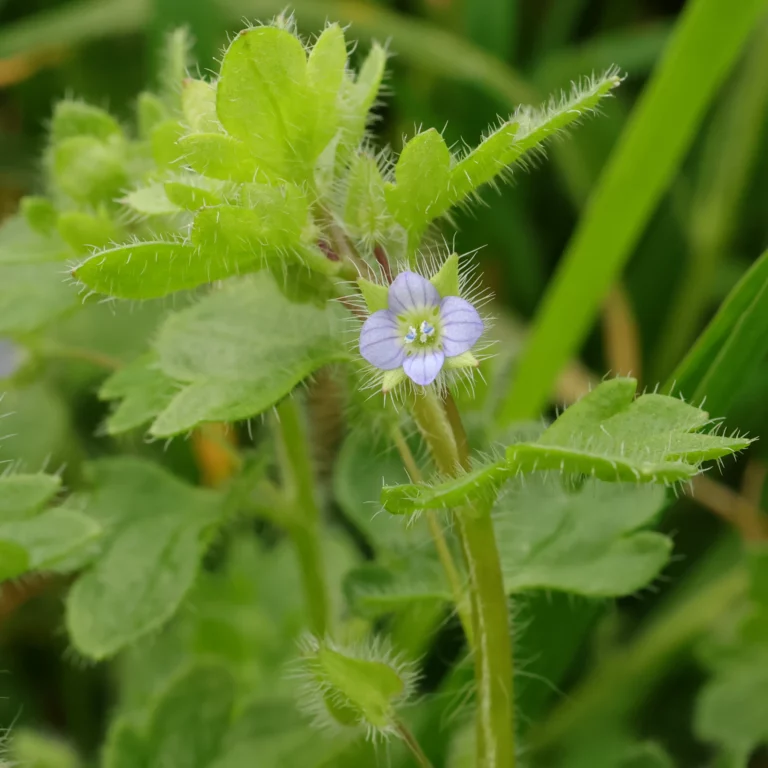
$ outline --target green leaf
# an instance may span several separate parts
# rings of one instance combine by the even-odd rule
[[[84,511],[104,528],[102,552],[92,567],[79,578],[67,596],[66,623],[73,645],[83,655],[96,660],[108,657],[127,645],[162,626],[176,611],[195,579],[203,552],[201,536],[217,519],[220,513],[220,498],[213,492],[192,488],[151,463],[133,458],[99,460],[89,465],[94,487]]]
[[[79,768],[81,761],[72,746],[60,739],[25,728],[18,730],[14,729],[10,747],[11,756],[16,764],[26,766],[30,768]]]
[[[121,202],[143,216],[169,215],[179,212],[179,207],[170,201],[166,193],[165,185],[161,182],[157,182],[148,186],[135,189],[122,198]]]
[[[340,324],[342,312],[336,304],[324,310],[305,304],[291,304],[280,294],[270,276],[263,273],[249,279],[228,285],[188,309],[170,316],[162,328],[155,345],[162,371],[168,376],[186,385],[159,416],[150,431],[155,436],[168,436],[184,432],[205,421],[233,421],[258,415],[289,393],[300,381],[323,365],[348,359]]]
[[[450,183],[452,158],[443,138],[439,132],[432,128],[413,137],[405,146],[395,167],[396,185],[388,184],[386,188],[386,197],[388,205],[398,223],[404,227],[414,239],[410,240],[412,247],[416,247],[425,228],[440,213],[433,213],[440,207]]]
[[[382,285],[369,281],[364,278],[357,278],[357,284],[364,299],[368,310],[371,314],[377,311],[388,309],[388,295],[389,291],[387,286]]]
[[[111,203],[129,182],[123,145],[115,143],[106,143],[92,136],[74,136],[56,144],[53,150],[52,159],[56,185],[67,195],[80,202],[96,205],[102,202]]]
[[[139,729],[129,718],[121,717],[112,722],[109,729],[102,757],[103,768],[148,768],[146,741]]]
[[[744,649],[741,654],[722,664],[702,691],[697,702],[694,722],[696,734],[703,740],[721,745],[724,751],[732,760],[732,765],[746,767],[749,755],[756,746],[768,742],[768,724],[764,715],[764,707],[768,697],[768,655],[764,648]]]
[[[589,480],[578,490],[567,491],[556,477],[538,476],[515,482],[499,500],[494,510],[494,523],[506,588],[510,593],[530,589],[551,589],[591,596],[612,596],[630,594],[650,583],[668,562],[672,544],[667,537],[657,533],[637,530],[653,521],[665,502],[664,489],[648,486],[610,484]]]
[[[159,168],[179,168],[186,163],[187,159],[181,142],[184,132],[182,125],[176,119],[167,119],[154,126],[151,133],[150,141],[153,159]]]
[[[264,26],[242,31],[232,42],[223,58],[217,90],[217,115],[228,133],[248,146],[262,169],[280,178],[292,178],[296,170],[294,145],[300,129],[312,115],[306,105],[307,91],[307,64],[305,51],[300,41],[288,31],[274,27]]]
[[[66,211],[58,217],[58,231],[64,241],[79,254],[89,253],[95,248],[102,248],[115,241],[121,236],[121,232],[115,222],[104,214],[94,215],[80,211]]]
[[[185,164],[197,172],[211,178],[225,181],[229,180],[243,183],[267,180],[256,159],[245,144],[237,139],[222,133],[196,133],[181,137],[178,141],[178,152]]]
[[[341,125],[343,130],[342,139],[347,146],[357,147],[364,135],[369,119],[369,113],[376,101],[385,72],[387,56],[385,49],[379,44],[374,42],[356,77],[351,76],[346,79],[342,90]]]
[[[99,393],[100,399],[121,401],[106,420],[107,433],[114,435],[122,433],[147,424],[167,407],[179,389],[177,385],[161,371],[154,356],[147,354],[115,372],[104,383]]]
[[[460,476],[443,482],[432,484],[427,483],[411,484],[383,487],[381,493],[381,503],[388,512],[398,515],[433,509],[448,509],[461,506],[469,501],[484,498],[493,501],[500,487],[510,476],[512,471],[503,460],[484,465]]]
[[[750,374],[762,363],[764,343],[768,330],[768,250],[751,267],[729,294],[712,320],[670,378],[666,388],[682,393],[694,402],[701,402],[706,398],[707,405],[718,413],[727,413]]]
[[[13,338],[21,337],[41,328],[77,306],[81,302],[76,290],[65,282],[66,274],[61,263],[0,264],[0,334]]]
[[[147,738],[147,768],[164,768],[172,765],[179,768],[209,768],[218,756],[228,729],[235,696],[235,681],[225,667],[201,662],[190,668],[174,680],[158,701],[151,716]]]
[[[377,619],[387,614],[396,612],[413,603],[434,602],[452,603],[453,597],[445,582],[445,577],[439,563],[416,550],[410,550],[395,562],[388,562],[387,567],[375,564],[366,564],[348,572],[344,581],[344,592],[351,609],[360,616],[371,619]]]
[[[15,216],[5,220],[0,228],[0,269],[6,264],[23,264],[59,261],[67,258],[70,254],[65,245],[56,237],[44,236],[32,229],[24,217],[20,216]]]
[[[20,210],[22,215],[31,229],[37,233],[46,236],[50,235],[55,228],[58,214],[52,203],[48,198],[37,196],[24,196],[20,202]]]
[[[188,78],[183,81],[181,94],[182,100],[182,110],[186,121],[192,131],[202,133],[215,132],[221,129],[216,112],[216,91],[213,85],[205,81]]]
[[[164,187],[166,196],[171,203],[185,210],[196,211],[203,207],[223,204],[223,185],[209,180],[202,176],[189,176],[179,180],[165,182]]]
[[[29,519],[0,523],[0,540],[4,543],[10,542],[24,549],[28,558],[25,570],[46,570],[55,568],[57,564],[96,539],[100,533],[100,527],[90,518],[78,512],[62,508],[50,510]]]
[[[57,103],[54,109],[51,124],[51,137],[54,144],[58,144],[70,138],[84,136],[91,137],[101,140],[106,140],[113,136],[121,135],[122,131],[117,121],[107,112],[99,108],[80,101],[65,100]]]
[[[700,0],[686,5],[662,58],[592,194],[587,212],[582,218],[543,300],[512,383],[501,409],[500,420],[505,423],[538,417],[549,396],[559,371],[576,355],[602,306],[605,297],[627,262],[694,139],[698,127],[733,64],[742,53],[746,39],[764,13],[764,0],[746,0],[733,7],[718,0]]]
[[[387,206],[384,181],[376,159],[368,154],[357,154],[352,161],[346,181],[347,186],[344,213],[345,224],[351,235],[367,244],[373,244],[382,240],[386,231],[392,224],[392,217]]]
[[[137,102],[137,118],[139,134],[143,139],[151,139],[153,130],[161,123],[168,119],[168,114],[167,109],[162,100],[157,96],[150,92],[144,91],[139,94]]]
[[[515,471],[557,470],[588,475],[609,481],[663,482],[670,483],[687,479],[698,473],[702,462],[732,454],[747,447],[751,440],[698,432],[710,422],[707,413],[676,398],[655,394],[643,394],[635,400],[636,380],[627,378],[617,378],[602,383],[586,396],[566,410],[541,436],[535,443],[518,443],[507,448],[507,460]]]
[[[318,156],[336,134],[339,124],[339,111],[338,107],[339,95],[345,73],[347,54],[343,29],[337,24],[331,24],[324,29],[313,47],[308,59],[306,73],[308,89],[315,101],[316,118],[313,141],[313,155]]]
[[[35,474],[14,474],[0,477],[0,523],[23,519],[35,516],[59,493],[61,486],[61,479],[58,475]]]
[[[0,582],[14,578],[26,572],[29,567],[29,556],[27,550],[23,547],[13,542],[8,542],[0,540]]]

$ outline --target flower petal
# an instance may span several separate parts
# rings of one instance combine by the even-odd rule
[[[432,383],[438,375],[443,365],[445,358],[444,353],[440,350],[433,349],[433,350],[422,349],[406,358],[403,364],[403,368],[408,377],[417,384],[422,386],[426,386]]]
[[[365,322],[361,330],[359,345],[360,352],[364,359],[381,370],[392,370],[400,367],[403,363],[406,353],[398,324],[394,315],[388,310],[379,310],[371,315]]]
[[[448,296],[440,303],[441,337],[444,352],[447,357],[454,357],[470,350],[478,340],[484,331],[484,324],[475,308],[467,301],[455,296]]]
[[[401,315],[412,310],[436,307],[440,302],[440,296],[436,288],[427,279],[413,272],[406,271],[399,274],[389,288],[389,309],[397,315]]]

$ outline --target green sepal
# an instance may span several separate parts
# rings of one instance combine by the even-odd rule
[[[473,355],[471,351],[468,351],[458,355],[446,358],[443,366],[444,370],[456,370],[470,368],[477,368],[480,364],[479,360]]]
[[[449,296],[460,296],[459,256],[455,253],[449,256],[434,276],[430,280],[442,298]]]
[[[402,367],[393,370],[385,371],[382,376],[382,386],[381,391],[386,394],[391,392],[404,381],[407,377]]]
[[[67,195],[77,201],[94,205],[101,203],[111,203],[128,182],[128,173],[124,145],[119,142],[105,142],[98,138],[88,135],[81,135],[67,138],[57,143],[53,150],[52,160],[55,184]]]
[[[388,287],[374,283],[364,278],[358,277],[357,283],[367,307],[371,314],[377,311],[388,309]]]

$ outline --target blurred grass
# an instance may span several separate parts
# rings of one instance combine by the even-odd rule
[[[577,354],[611,285],[630,256],[654,210],[691,143],[705,111],[740,52],[743,43],[765,11],[765,0],[745,0],[736,5],[719,0],[695,0],[687,5],[664,56],[629,121],[584,214],[544,298],[500,418],[505,423],[537,416],[547,403],[555,378],[570,357]]]

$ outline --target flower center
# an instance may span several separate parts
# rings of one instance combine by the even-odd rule
[[[405,331],[403,338],[405,344],[417,348],[438,346],[439,339],[434,317],[424,318],[411,318],[401,318],[403,330]]]

